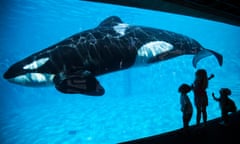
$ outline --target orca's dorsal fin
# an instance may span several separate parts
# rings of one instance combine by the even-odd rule
[[[120,23],[123,23],[121,19],[119,17],[115,16],[110,16],[112,17],[109,17],[104,20],[100,23],[98,27],[112,27]]]

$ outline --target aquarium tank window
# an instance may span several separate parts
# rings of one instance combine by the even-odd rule
[[[214,78],[210,80],[207,89],[208,101],[207,112],[209,121],[221,116],[219,105],[211,96],[213,91],[217,97],[221,88],[231,88],[231,98],[240,109],[240,58],[239,41],[240,27],[209,20],[180,15],[157,11],[106,4],[89,2],[78,0],[43,0],[39,1],[33,0],[2,0],[0,4],[0,58],[0,71],[1,75],[0,82],[1,91],[0,98],[0,144],[51,144],[64,143],[77,144],[81,143],[88,144],[109,144],[118,143],[169,132],[183,127],[180,100],[179,86],[184,83],[192,85],[195,79],[195,72],[199,69],[206,69],[208,76],[214,73]],[[153,38],[144,37],[143,32],[149,32],[148,36],[163,32],[166,36],[166,31],[172,32],[189,37],[197,41],[205,48],[221,54],[223,58],[222,66],[213,54],[200,60],[194,68],[193,61],[195,54],[188,54],[182,49],[176,50],[173,44],[178,38],[169,37],[162,40],[157,37]],[[76,49],[78,44],[86,40],[76,36],[63,42],[61,46],[54,46],[72,35],[89,30],[103,39],[101,43],[106,51],[100,54],[94,51],[86,51],[78,55],[83,55],[82,59],[86,58],[81,65],[67,65],[71,63],[78,64],[77,53],[67,56],[72,49]],[[188,95],[193,105],[193,115],[189,126],[196,125],[196,109],[194,105],[194,95],[191,90]],[[119,17],[122,22],[119,26],[114,23],[106,23],[102,21],[112,16]],[[12,68],[8,74],[4,75],[12,65],[35,53],[39,54],[19,64],[18,68]],[[121,55],[123,59],[119,58],[119,62],[115,64],[112,57],[108,57],[111,52]],[[135,31],[130,33],[131,38],[126,38],[125,34],[129,32],[129,26],[139,26]],[[106,60],[103,66],[99,59],[89,58],[93,55],[97,56],[101,55]],[[89,43],[81,44],[85,48],[94,48],[96,41]],[[115,42],[117,51],[108,46],[119,37],[119,41]],[[43,84],[38,88],[38,83],[46,80],[55,82],[51,84]],[[132,63],[136,55],[140,56],[138,60],[143,66]],[[132,47],[141,44],[141,51],[136,47],[132,53],[128,53]],[[82,94],[71,94],[70,91],[82,89]],[[69,85],[77,83],[86,88],[78,87],[74,89]],[[112,32],[116,35],[102,31],[108,27],[113,27],[107,32]],[[91,33],[86,33],[85,38],[92,37]],[[102,73],[96,77],[92,71]],[[97,29],[98,25],[106,28],[101,30]],[[94,63],[96,67],[90,67],[88,63]],[[93,87],[89,81],[93,81],[97,88]],[[144,31],[140,29],[146,28],[154,28]],[[72,47],[65,50],[64,46]],[[49,47],[55,47],[52,49],[44,50]],[[70,89],[65,91],[65,85]],[[175,50],[172,54],[167,52]],[[159,55],[163,52],[167,55]],[[48,63],[54,63],[51,67]],[[105,66],[111,62],[111,66]],[[61,65],[62,61],[67,63]],[[146,40],[145,45],[142,40]]]

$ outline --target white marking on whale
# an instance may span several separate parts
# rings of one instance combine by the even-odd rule
[[[36,69],[40,67],[46,63],[49,59],[48,57],[44,58],[41,58],[32,62],[31,63],[24,66],[23,69],[28,70],[26,69],[32,70]]]
[[[125,34],[126,29],[130,26],[129,25],[124,23],[119,23],[119,24],[113,27],[116,32],[120,34],[120,36],[124,36]]]
[[[52,85],[53,84],[53,80],[55,75],[54,74],[50,74],[36,73],[28,73],[28,74],[16,76],[16,77],[9,79],[10,82],[18,83],[19,84],[29,86],[39,86],[40,83],[43,87],[44,86]]]
[[[149,42],[143,45],[137,52],[138,55],[137,56],[135,63],[135,65],[147,64],[147,63],[149,60],[149,58],[154,57],[161,54],[171,50],[175,47],[173,45],[167,42],[163,41],[152,41],[150,42]]]

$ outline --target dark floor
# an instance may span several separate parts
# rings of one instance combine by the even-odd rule
[[[240,111],[237,111],[239,112],[230,115],[230,121],[228,125],[219,124],[221,123],[221,119],[219,118],[212,120],[208,121],[206,125],[195,126],[191,126],[188,131],[184,131],[180,129],[170,132],[162,134],[144,138],[131,141],[127,142],[123,142],[120,144],[239,144],[240,142]]]

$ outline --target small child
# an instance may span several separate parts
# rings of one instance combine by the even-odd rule
[[[214,99],[215,100],[219,102],[221,110],[221,116],[225,125],[226,124],[228,123],[228,113],[231,112],[236,112],[237,109],[235,104],[233,100],[232,100],[227,96],[231,95],[231,90],[227,88],[221,88],[219,92],[220,92],[220,97],[218,98],[216,98],[213,92],[212,95]]]
[[[191,87],[190,86],[186,84],[182,84],[179,88],[178,90],[181,94],[180,100],[181,106],[181,110],[183,113],[183,128],[185,129],[189,127],[189,123],[191,119],[193,111],[193,107],[191,102],[187,94],[187,93],[191,91]]]

